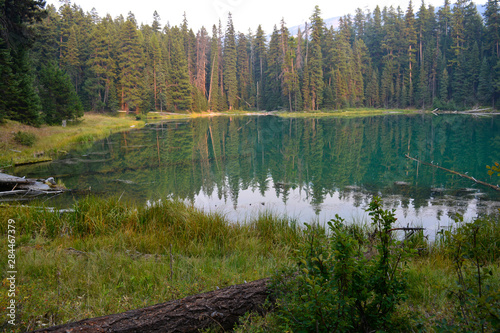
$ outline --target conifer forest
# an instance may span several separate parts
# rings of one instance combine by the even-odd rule
[[[342,17],[337,28],[326,27],[319,7],[312,8],[309,22],[295,34],[290,33],[285,20],[276,23],[273,31],[264,31],[258,23],[247,32],[235,31],[230,13],[225,24],[215,21],[213,26],[193,31],[186,16],[180,26],[164,24],[168,18],[155,11],[152,15],[152,24],[138,24],[132,12],[126,17],[101,16],[94,10],[85,13],[77,4],[65,3],[58,10],[41,0],[1,0],[0,5],[1,24],[0,45],[0,117],[32,124],[58,123],[63,119],[77,118],[85,111],[107,112],[125,110],[138,112],[163,111],[167,112],[242,110],[281,110],[295,112],[307,110],[332,110],[346,108],[403,108],[457,110],[478,106],[496,107],[500,91],[500,14],[498,0],[488,0],[483,14],[479,13],[475,3],[469,0],[445,1],[439,8],[410,1],[407,8],[376,6],[372,11],[357,9],[354,14]]]

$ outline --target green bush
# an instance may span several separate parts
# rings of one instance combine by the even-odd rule
[[[375,232],[369,237],[360,242],[359,235],[353,234],[351,228],[346,227],[344,220],[338,216],[329,223],[329,233],[320,227],[306,226],[307,241],[302,244],[296,254],[296,265],[288,268],[276,276],[273,287],[276,293],[278,307],[277,312],[283,331],[288,330],[295,332],[344,332],[407,331],[409,319],[396,314],[396,306],[406,298],[406,287],[402,261],[408,254],[391,236],[390,229],[395,220],[393,211],[383,210],[380,199],[374,198],[369,207]]]
[[[18,143],[22,145],[30,147],[34,145],[36,141],[36,136],[32,133],[22,131],[18,131],[14,136],[14,140]]]
[[[456,275],[456,285],[449,287],[449,296],[456,306],[456,313],[453,322],[443,320],[436,329],[439,332],[500,332],[500,287],[497,280],[491,278],[499,273],[495,264],[500,257],[500,217],[491,216],[480,218],[468,223],[464,222],[462,216],[458,215],[456,219],[458,227],[440,233],[442,250],[448,255],[453,262]]]

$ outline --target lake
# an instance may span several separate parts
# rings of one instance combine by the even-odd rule
[[[265,211],[286,214],[300,222],[326,222],[337,214],[348,220],[368,221],[368,214],[364,210],[373,195],[382,196],[386,208],[394,208],[400,225],[424,226],[432,238],[438,228],[452,224],[452,217],[459,213],[470,219],[480,214],[490,213],[500,206],[500,193],[453,174],[409,160],[404,154],[463,173],[496,185],[500,178],[488,176],[486,166],[500,160],[500,117],[477,117],[466,115],[395,115],[355,118],[284,118],[276,116],[233,116],[204,117],[148,124],[145,128],[112,135],[104,140],[84,145],[61,159],[47,164],[19,167],[14,170],[15,175],[30,177],[55,177],[69,188],[104,195],[114,195],[143,204],[152,203],[163,198],[179,198],[207,211],[221,211],[231,219],[242,221]],[[49,200],[56,206],[69,205],[76,193]]]

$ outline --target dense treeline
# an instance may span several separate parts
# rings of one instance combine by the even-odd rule
[[[9,78],[19,71],[13,62],[20,62],[36,75],[26,74],[34,85],[32,105],[13,108],[2,101],[0,108],[7,117],[31,122],[40,109],[45,121],[54,123],[84,109],[97,111],[130,110],[145,112],[154,110],[171,111],[229,110],[233,109],[297,111],[354,107],[403,108],[407,107],[457,109],[478,105],[495,106],[500,92],[500,14],[498,0],[488,0],[483,18],[478,12],[475,4],[469,0],[459,0],[453,5],[447,0],[437,11],[423,2],[417,10],[411,0],[405,12],[400,8],[378,6],[371,12],[356,11],[355,15],[341,18],[337,29],[326,27],[317,6],[305,28],[292,37],[283,19],[268,37],[259,25],[254,33],[236,33],[230,15],[224,28],[220,22],[209,31],[203,27],[195,33],[189,26],[185,16],[181,26],[162,26],[160,16],[154,11],[152,24],[139,27],[133,14],[112,18],[109,14],[101,18],[95,10],[86,13],[77,5],[66,2],[57,12],[53,6],[48,6],[44,17],[30,27],[38,36],[32,46],[29,58],[25,51],[12,51],[3,32],[0,47],[0,70]],[[70,114],[61,115],[53,110],[64,101],[70,101]],[[2,81],[2,99],[13,85]],[[61,98],[59,87],[74,87]],[[5,9],[14,0],[3,0]],[[37,3],[42,1],[24,0],[23,3]]]

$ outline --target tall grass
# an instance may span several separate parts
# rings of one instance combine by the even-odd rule
[[[271,214],[264,214],[246,223],[231,223],[222,214],[214,213],[206,214],[183,202],[166,200],[147,207],[139,207],[115,198],[104,198],[87,197],[76,203],[73,212],[62,213],[36,208],[3,206],[0,210],[0,219],[4,221],[10,218],[16,220],[17,240],[18,293],[17,300],[20,310],[18,332],[55,324],[129,310],[231,285],[270,276],[277,268],[288,262],[291,252],[301,240],[301,229],[284,218],[275,217]],[[3,281],[0,287],[0,309],[7,306],[7,281]],[[6,255],[0,258],[3,273],[6,269]],[[6,223],[0,223],[0,234],[6,235]],[[0,247],[7,248],[6,237],[0,237]]]
[[[123,117],[86,113],[82,120],[69,124],[65,127],[44,125],[40,127],[32,127],[8,120],[4,124],[0,124],[0,167],[5,167],[12,164],[33,162],[41,159],[45,159],[49,156],[57,154],[58,151],[71,149],[82,144],[107,137],[113,132],[130,129],[132,125],[137,128],[144,125],[144,121],[138,121],[133,118],[126,116]],[[28,147],[22,145],[17,142],[14,137],[19,130],[31,135],[35,135],[37,139],[32,146]]]
[[[121,312],[235,284],[270,276],[281,267],[291,263],[292,254],[304,240],[304,231],[299,221],[265,212],[250,220],[237,223],[230,222],[220,213],[204,213],[186,203],[173,200],[161,200],[149,206],[140,206],[115,198],[99,198],[88,196],[74,204],[74,211],[65,213],[32,207],[1,205],[0,210],[0,221],[16,220],[16,231],[18,280],[16,301],[19,305],[17,332],[113,313]],[[406,277],[408,284],[407,301],[400,305],[398,311],[410,313],[423,322],[423,327],[431,331],[440,319],[454,319],[455,308],[449,296],[456,283],[455,271],[452,259],[447,251],[453,240],[443,233],[432,245],[420,234],[405,244],[415,249],[426,246],[431,250],[416,252],[414,258],[398,264],[408,266]],[[498,271],[500,231],[498,217],[482,218],[480,241],[489,257],[485,263],[493,273],[491,285],[499,287]],[[356,223],[346,224],[346,231],[356,238],[365,251],[378,246],[369,240],[374,231],[365,220],[357,219]],[[4,279],[0,286],[0,309],[6,308],[8,284]],[[255,319],[256,325],[263,328],[275,319],[272,315],[265,319]],[[0,266],[3,276],[7,268],[7,256],[0,256]],[[0,235],[7,235],[7,223],[0,223]],[[7,249],[7,237],[0,237],[0,247]],[[245,323],[245,329],[252,331],[251,323]],[[454,230],[459,230],[464,222],[458,222]]]

